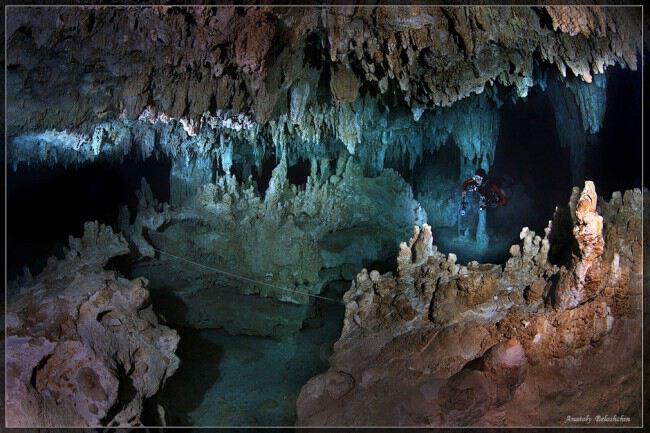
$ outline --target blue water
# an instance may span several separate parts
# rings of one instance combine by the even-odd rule
[[[177,352],[182,361],[181,367],[166,385],[159,397],[159,402],[165,410],[168,425],[220,426],[286,426],[295,424],[295,402],[301,387],[314,375],[327,370],[327,360],[334,342],[338,339],[342,327],[343,305],[331,304],[324,309],[320,323],[304,329],[293,340],[279,341],[269,338],[228,334],[222,330],[178,329],[182,339]]]

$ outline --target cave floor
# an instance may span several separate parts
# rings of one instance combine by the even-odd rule
[[[158,400],[165,410],[167,425],[220,426],[280,426],[295,425],[295,402],[302,386],[313,376],[328,369],[327,361],[333,344],[340,334],[344,309],[342,305],[332,304],[322,309],[322,314],[318,324],[305,328],[292,340],[280,341],[269,338],[243,335],[230,335],[221,329],[203,329],[185,328],[177,329],[182,338],[177,353],[181,359],[181,367],[165,386]]]

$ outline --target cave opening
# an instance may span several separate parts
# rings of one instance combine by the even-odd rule
[[[160,201],[169,202],[170,196],[169,176],[171,168],[171,161],[164,157],[140,160],[136,157],[128,156],[121,162],[101,160],[79,166],[68,166],[56,165],[52,167],[19,165],[16,171],[7,170],[7,244],[11,251],[7,258],[7,278],[11,280],[22,274],[23,266],[27,266],[34,275],[44,268],[49,255],[61,258],[69,236],[78,237],[82,235],[84,222],[97,220],[116,229],[120,207],[127,204],[133,223],[138,203],[136,192],[140,187],[142,176],[149,182],[155,198]]]
[[[290,184],[302,187],[306,185],[309,176],[311,172],[311,164],[310,160],[301,158],[294,164],[290,165],[287,169],[287,179]]]
[[[459,179],[460,175],[460,168],[461,153],[459,148],[452,137],[450,136],[442,147],[434,151],[425,151],[423,155],[416,163],[412,170],[400,170],[404,178],[411,179],[414,195],[430,189],[441,180],[446,179]]]
[[[317,32],[312,32],[307,36],[305,40],[305,44],[303,52],[304,58],[304,63],[318,70],[321,70],[323,66],[323,47],[321,42],[322,36]]]
[[[586,173],[588,179],[594,180],[599,195],[609,200],[613,192],[642,187],[642,127],[643,123],[641,90],[642,86],[642,75],[640,71],[634,71],[617,67],[608,68],[607,108],[601,129],[596,143],[586,148]]]
[[[434,234],[434,241],[444,253],[455,253],[460,263],[476,260],[480,262],[504,263],[509,257],[509,246],[518,241],[519,230],[523,227],[529,227],[540,235],[552,217],[555,206],[566,204],[571,185],[571,174],[567,150],[561,147],[556,128],[553,107],[547,95],[542,90],[534,89],[526,99],[506,102],[499,109],[500,121],[494,156],[487,178],[504,192],[508,201],[505,206],[480,210],[472,205],[470,192],[470,207],[465,215],[461,210],[461,193],[463,188],[462,167],[461,161],[463,156],[458,146],[450,136],[445,145],[432,153],[426,153],[414,168],[411,179],[415,197],[425,210]]]
[[[503,263],[509,258],[509,246],[518,241],[519,231],[525,226],[542,236],[557,207],[566,207],[572,186],[581,186],[581,181],[576,181],[574,170],[582,170],[572,165],[569,148],[563,147],[561,134],[574,132],[560,129],[558,125],[581,125],[581,119],[557,119],[553,101],[546,89],[534,86],[525,99],[506,99],[499,109],[499,132],[487,178],[503,190],[509,202],[505,206],[487,209],[483,215],[478,209],[465,216],[460,216],[460,196],[463,180],[459,177],[462,170],[461,153],[451,138],[436,152],[425,152],[412,171],[401,167],[400,173],[412,185],[415,197],[427,213],[428,222],[432,225],[435,243],[446,253],[454,252],[462,264],[473,260]],[[599,195],[608,200],[613,192],[641,186],[641,126],[640,73],[612,67],[608,72],[607,105],[601,130],[588,137],[583,170],[586,178],[595,182]],[[479,227],[483,225],[488,241],[479,246]]]
[[[276,167],[277,163],[275,155],[271,152],[267,152],[262,159],[261,165],[259,168],[255,165],[251,166],[252,179],[256,182],[259,194],[264,199],[266,191],[267,190],[272,176],[272,170]]]
[[[238,183],[242,183],[246,176],[246,170],[249,166],[245,166],[239,158],[233,157],[232,163],[230,167],[229,174],[234,176]]]
[[[533,88],[525,100],[507,101],[500,109],[501,116],[500,133],[495,152],[494,162],[488,176],[501,186],[509,199],[506,206],[491,210],[488,214],[488,228],[495,232],[501,232],[515,243],[522,227],[528,227],[543,237],[543,230],[551,219],[556,206],[565,206],[569,199],[568,195],[572,188],[571,171],[568,149],[562,148],[556,127],[553,107],[547,93],[537,88]]]

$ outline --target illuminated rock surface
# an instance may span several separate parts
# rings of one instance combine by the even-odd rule
[[[572,229],[560,224],[559,214],[570,211],[561,209],[543,239],[526,228],[521,233],[522,243],[511,248],[512,257],[504,267],[474,263],[460,267],[452,255],[444,256],[432,245],[430,226],[417,227],[410,241],[400,247],[397,275],[362,270],[345,296],[346,311],[343,331],[331,357],[328,372],[310,379],[298,398],[298,425],[562,425],[567,416],[577,413],[599,413],[603,408],[628,417],[637,426],[641,421],[640,381],[642,276],[641,249],[641,190],[615,194],[609,202],[602,200],[603,216],[595,212],[597,198],[593,183],[587,182],[582,192],[575,190],[571,212],[577,222],[573,231],[578,247],[572,261],[559,267],[550,261],[551,246],[572,249],[572,244],[551,244],[548,239],[562,239],[552,232]],[[614,395],[608,388],[612,382],[620,384]],[[331,380],[337,385],[334,395],[329,389]]]
[[[552,72],[567,77],[585,128],[591,135],[598,131],[602,119],[604,78],[599,78],[607,66],[618,64],[636,70],[641,20],[635,8],[509,8],[433,7],[395,8],[275,8],[184,8],[156,7],[128,9],[72,8],[13,11],[8,33],[8,108],[9,162],[75,163],[106,154],[118,159],[132,148],[145,158],[155,151],[181,158],[188,151],[217,160],[228,146],[241,147],[243,141],[253,148],[250,157],[257,163],[268,147],[275,146],[277,155],[286,153],[290,158],[335,155],[339,150],[328,139],[337,138],[351,154],[360,153],[365,165],[380,171],[385,160],[417,159],[427,146],[439,146],[451,132],[466,159],[489,167],[495,144],[489,131],[476,141],[479,125],[498,131],[498,125],[461,114],[461,123],[445,118],[464,109],[452,104],[480,92],[481,105],[498,104],[505,97],[525,97],[533,85],[545,86],[545,74],[539,74],[540,64],[552,65]],[[489,115],[490,109],[472,112],[478,117]],[[494,82],[508,90],[499,96]],[[146,121],[162,124],[153,130]],[[184,134],[169,134],[174,129],[184,130]],[[207,126],[212,132],[200,134]]]
[[[111,257],[129,252],[123,236],[113,234],[110,228],[88,222],[83,239],[70,238],[70,249],[65,260],[51,259],[43,272],[34,278],[29,277],[11,289],[7,304],[5,348],[7,398],[5,407],[7,424],[13,427],[70,427],[136,425],[142,422],[144,401],[156,395],[164,383],[178,368],[179,360],[174,353],[179,340],[175,331],[159,323],[150,303],[145,281],[140,279],[130,281],[102,268]]]

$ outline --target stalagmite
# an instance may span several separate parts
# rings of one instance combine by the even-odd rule
[[[527,424],[562,423],[564,416],[548,422],[549,415],[526,409],[554,404],[558,394],[573,396],[561,406],[563,411],[594,410],[620,402],[621,394],[611,392],[611,377],[632,377],[640,381],[641,255],[634,255],[622,268],[620,254],[629,247],[640,252],[641,242],[640,218],[641,192],[626,191],[627,202],[620,201],[620,192],[603,205],[609,217],[604,220],[596,211],[597,198],[593,183],[587,182],[577,203],[575,224],[572,229],[582,253],[565,269],[548,262],[549,232],[561,229],[560,224],[550,225],[543,240],[525,227],[521,233],[521,244],[511,246],[512,257],[504,267],[473,262],[464,267],[456,264],[454,255],[444,256],[434,246],[425,248],[428,259],[423,261],[416,245],[431,245],[429,226],[414,230],[413,239],[401,245],[398,257],[398,274],[361,271],[344,297],[346,312],[343,331],[330,360],[330,371],[345,372],[356,384],[336,403],[321,384],[324,375],[316,375],[304,386],[298,398],[298,426],[329,425],[399,425],[403,426],[458,425],[491,426],[517,421],[522,410]],[[533,285],[550,286],[570,303],[556,309],[552,304],[553,290],[541,289],[544,303],[526,301],[527,292]],[[628,407],[640,406],[640,386],[632,380],[622,387]],[[603,283],[617,281],[604,290],[589,291],[589,286],[597,280]],[[565,378],[568,373],[582,384],[579,388],[567,389]],[[612,257],[617,266],[609,267],[600,258]],[[587,390],[600,396],[596,400],[585,399]],[[406,411],[394,400],[397,396],[410,409]],[[611,236],[605,244],[602,237],[603,229]],[[574,292],[577,283],[585,297]],[[622,281],[618,275],[629,274],[629,280]],[[627,351],[633,346],[636,357]]]
[[[603,217],[596,212],[597,196],[593,182],[587,180],[577,203],[576,210],[576,225],[573,230],[573,234],[578,244],[580,251],[580,257],[574,256],[573,261],[574,265],[571,271],[565,270],[561,273],[559,287],[556,291],[556,305],[560,308],[567,309],[574,308],[598,295],[604,282],[603,273],[607,272],[607,267],[602,265],[600,260],[605,246],[603,235]]]

